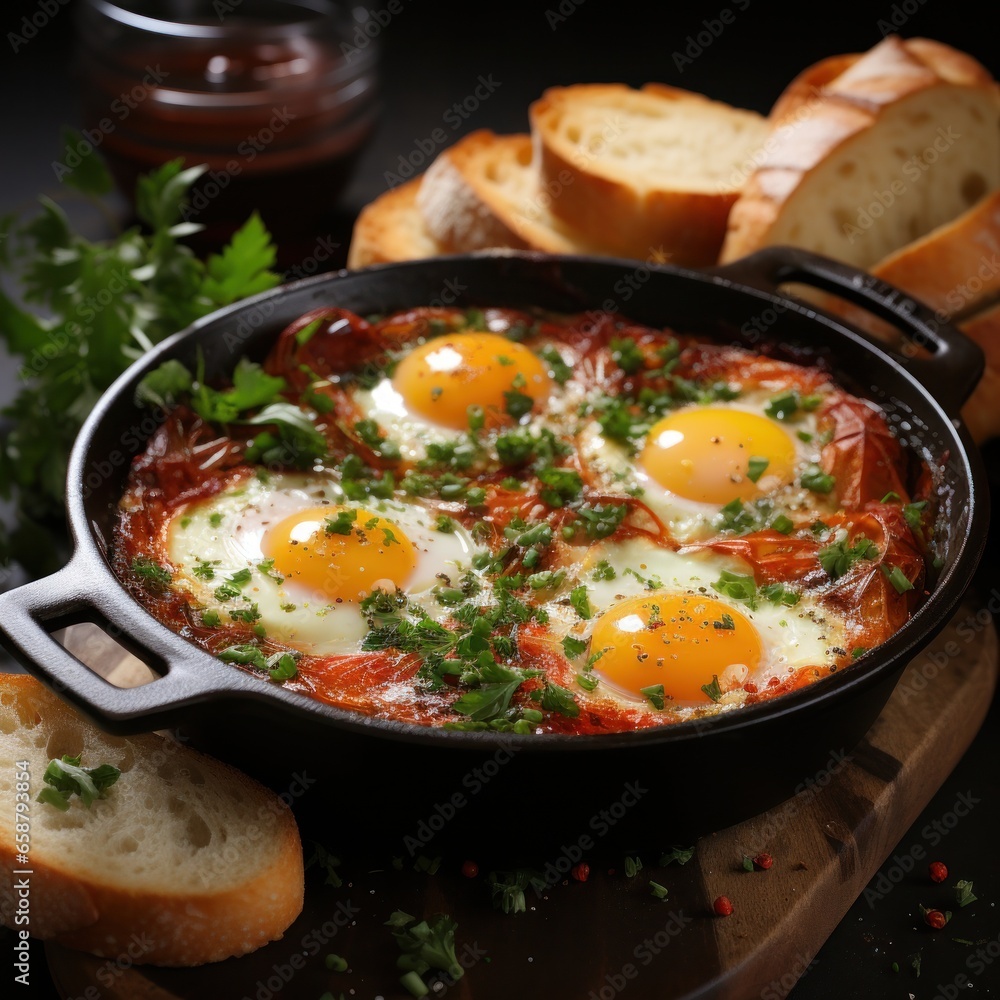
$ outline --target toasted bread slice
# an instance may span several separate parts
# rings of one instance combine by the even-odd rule
[[[100,732],[33,678],[2,673],[0,680],[0,821],[0,918],[12,928],[18,903],[17,871],[30,868],[30,919],[26,928],[33,936],[112,958],[127,952],[135,962],[189,967],[242,955],[280,937],[301,911],[304,889],[302,848],[296,822],[281,798],[237,770],[182,745],[152,734],[119,739]],[[50,760],[78,755],[84,768],[110,764],[121,770],[120,779],[88,807],[74,794],[66,811],[37,800]],[[28,826],[28,864],[16,863],[15,803],[27,805],[17,818]]]
[[[597,235],[609,250],[634,258],[646,258],[660,249],[672,264],[695,266],[715,264],[724,237],[727,217],[767,129],[765,118],[752,111],[738,109],[695,93],[652,83],[638,90],[619,84],[583,84],[548,89],[529,109],[541,187],[558,192],[551,203],[554,214],[583,231]]]
[[[935,311],[940,319],[949,321],[981,310],[985,304],[1000,296],[1000,189],[984,198],[956,219],[938,227],[925,236],[908,244],[872,267],[871,273],[904,291]],[[894,329],[868,312],[841,299],[822,296],[819,304],[859,327],[879,335],[890,336]]]
[[[417,204],[417,195],[422,183],[419,177],[387,191],[363,208],[355,223],[348,252],[347,267],[353,269],[379,263],[389,263],[436,256],[448,252],[427,230]]]
[[[789,118],[788,110],[803,108],[797,97],[785,101],[785,112],[775,118],[761,165],[752,174],[731,212],[721,259],[732,261],[766,245],[787,244],[803,247],[867,269],[907,244],[962,214],[988,192],[1000,187],[1000,93],[990,74],[975,60],[945,45],[921,39],[904,41],[890,35],[819,89],[821,94],[806,113]]]
[[[417,201],[428,229],[439,242],[456,252],[502,247],[557,253],[600,252],[601,239],[586,237],[551,212],[552,195],[539,187],[530,137],[524,134],[498,135],[488,130],[479,130],[468,135],[439,155],[427,170],[417,196]]]

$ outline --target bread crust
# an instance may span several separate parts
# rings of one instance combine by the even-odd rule
[[[426,228],[417,204],[417,195],[423,179],[418,177],[385,192],[363,208],[356,219],[353,229],[346,264],[350,270],[374,264],[391,263],[440,255],[448,252],[447,248],[436,241]]]
[[[568,142],[558,124],[576,105],[655,109],[666,116],[672,104],[683,102],[707,112],[737,116],[749,133],[748,154],[763,135],[764,120],[754,112],[732,108],[697,94],[658,84],[648,84],[639,91],[620,84],[590,84],[551,88],[530,106],[529,113],[540,182],[544,188],[558,192],[552,199],[552,212],[581,231],[597,234],[609,251],[644,260],[652,256],[683,266],[703,266],[715,263],[723,240],[728,215],[742,182],[684,186],[682,181],[671,187],[623,169],[617,170],[604,160],[588,156],[582,143]],[[612,142],[625,126],[616,124],[612,115],[604,130],[612,133],[601,141]]]
[[[832,156],[862,139],[879,122],[881,113],[907,99],[935,87],[979,89],[1000,109],[1000,92],[987,70],[974,59],[943,44],[923,39],[904,40],[890,35],[864,55],[836,57],[821,62],[801,73],[779,98],[771,112],[772,130],[765,159],[750,177],[731,211],[720,259],[723,263],[737,259],[773,242],[771,235],[782,214],[793,210],[790,204],[803,182]],[[812,102],[807,114],[802,113],[807,100]]]
[[[234,858],[226,854],[215,885],[209,878],[203,892],[181,891],[152,885],[139,876],[129,882],[93,869],[84,871],[67,867],[61,855],[46,847],[43,827],[32,825],[30,849],[31,935],[112,959],[126,953],[134,963],[189,967],[243,955],[281,937],[302,910],[304,895],[304,867],[299,830],[290,809],[277,795],[233,767],[150,733],[123,740],[136,759],[169,753],[172,761],[211,776],[216,781],[238,784],[249,809],[233,832]],[[14,700],[18,714],[33,713],[56,732],[80,732],[89,725],[31,677],[24,675],[0,676],[0,693]],[[6,875],[0,881],[0,913],[10,927],[17,902],[14,872],[24,867],[16,863],[10,808],[0,822],[0,862]],[[247,861],[246,852],[251,852],[266,837],[272,861],[265,867]],[[35,795],[42,776],[32,773]],[[32,802],[32,810],[53,808]]]
[[[585,237],[550,212],[551,197],[540,187],[534,162],[531,138],[525,134],[499,135],[485,129],[471,133],[440,154],[427,170],[417,198],[426,226],[436,239],[454,253],[501,247],[556,253],[578,253],[598,250],[599,242]]]

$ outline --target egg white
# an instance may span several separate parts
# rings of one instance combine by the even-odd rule
[[[717,532],[720,505],[691,500],[666,489],[649,475],[625,445],[603,437],[599,423],[589,422],[579,431],[578,444],[581,461],[600,488],[608,492],[639,497],[666,526],[672,537],[683,542],[697,540]],[[799,472],[807,465],[819,461],[821,446],[814,412],[805,412],[792,421],[779,424],[794,443],[796,480]],[[767,494],[775,509],[792,515],[805,510],[814,511],[825,506],[814,493],[793,484],[779,486]],[[711,407],[741,410],[770,419],[763,409],[775,395],[774,391],[755,390],[743,394],[738,400],[712,403]],[[699,408],[699,404],[689,404],[674,412]],[[811,441],[802,441],[797,432],[811,436]],[[640,452],[643,446],[641,441],[636,443]]]
[[[198,608],[217,613],[223,625],[232,622],[229,612],[257,605],[266,634],[306,653],[319,655],[355,652],[369,627],[357,603],[331,599],[291,580],[284,580],[276,570],[262,571],[264,533],[269,527],[300,510],[331,504],[368,509],[395,525],[411,540],[418,554],[417,565],[405,588],[408,598],[437,620],[448,618],[448,609],[437,602],[432,589],[446,578],[457,586],[458,577],[469,570],[473,555],[480,549],[465,528],[455,521],[453,532],[435,530],[436,513],[416,502],[372,499],[360,505],[344,499],[337,481],[324,475],[285,474],[249,479],[238,488],[187,506],[174,517],[167,532],[168,558],[175,568],[174,585],[187,593]],[[215,590],[238,571],[251,569],[251,579],[243,588],[244,598],[218,600]],[[194,572],[199,563],[209,565],[213,576],[208,580]]]
[[[589,641],[601,616],[622,601],[666,591],[697,597],[708,597],[732,608],[750,620],[760,639],[763,653],[760,665],[753,673],[736,673],[722,681],[735,687],[749,680],[763,688],[773,678],[783,682],[802,667],[834,665],[846,642],[846,628],[816,598],[804,593],[793,607],[776,604],[759,595],[756,609],[713,588],[724,570],[742,576],[753,576],[752,569],[742,560],[701,549],[673,551],[641,536],[618,541],[606,539],[591,546],[575,575],[575,584],[585,584],[593,617],[582,621],[567,605],[565,595],[548,606],[554,637],[560,640],[567,635]],[[592,695],[579,691],[580,697],[610,698],[635,707],[645,701],[601,677],[599,660],[593,670],[601,682]],[[614,571],[612,579],[595,579],[595,571],[599,565]],[[581,656],[579,666],[587,659]]]

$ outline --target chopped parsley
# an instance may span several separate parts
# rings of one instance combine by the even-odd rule
[[[616,571],[607,560],[601,560],[595,566],[592,572],[592,578],[596,581],[601,581],[612,580],[616,578]]]
[[[673,846],[671,850],[662,855],[659,861],[659,865],[664,867],[674,862],[680,865],[686,864],[692,859],[695,849],[694,847],[686,849],[677,846]]]
[[[641,688],[640,692],[655,709],[659,710],[663,710],[665,702],[664,684],[657,684]]]
[[[588,596],[586,584],[580,584],[572,589],[569,596],[570,602],[579,617],[586,620],[591,618],[593,613]]]
[[[645,357],[633,338],[613,338],[609,345],[612,361],[623,371],[627,374],[635,374],[645,366]]]
[[[365,419],[354,423],[354,429],[359,439],[370,448],[379,457],[388,461],[396,461],[400,459],[401,455],[398,444],[387,439],[381,428],[374,419]]]
[[[713,589],[733,599],[744,603],[752,610],[757,610],[757,588],[753,577],[735,574],[729,571],[722,571],[719,580],[712,584]]]
[[[564,360],[562,356],[556,348],[551,346],[547,346],[538,351],[538,356],[545,362],[548,367],[549,374],[557,384],[564,385],[572,375],[572,369]]]
[[[325,530],[326,534],[350,535],[358,518],[358,513],[356,509],[343,509],[337,512],[336,518],[327,517],[325,520]]]
[[[721,621],[713,621],[713,627],[717,630],[735,630],[735,622],[731,615],[727,613],[723,613],[721,616]]]
[[[172,573],[163,566],[146,556],[137,556],[132,560],[131,567],[134,574],[139,577],[148,588],[157,589],[167,587],[172,581]]]
[[[574,659],[586,652],[588,645],[587,640],[568,635],[562,639],[562,646],[565,656],[569,659]]]
[[[818,554],[820,563],[831,580],[839,579],[858,561],[875,559],[879,554],[876,544],[861,534],[855,540],[854,544],[849,547],[845,539],[831,544],[821,549]]]
[[[700,686],[705,695],[714,702],[718,702],[722,699],[723,693],[717,677],[714,673],[712,683]]]
[[[765,585],[760,588],[760,594],[767,600],[773,603],[790,607],[794,606],[800,601],[801,597],[800,593],[787,587],[781,582],[774,583]]]
[[[119,779],[121,772],[119,768],[106,763],[93,768],[81,767],[81,756],[64,755],[50,761],[43,775],[45,786],[37,797],[37,801],[51,805],[62,811],[70,809],[70,798],[77,794],[85,807],[90,808],[94,801],[104,797],[104,793]]]
[[[895,566],[889,567],[883,564],[882,569],[885,574],[897,593],[902,594],[914,589],[913,584],[899,566]]]
[[[809,465],[800,473],[799,482],[802,487],[821,494],[829,494],[833,489],[836,482],[835,477],[825,472],[816,465]]]
[[[749,458],[747,476],[752,482],[756,483],[767,468],[769,464],[769,459],[758,456],[753,456]]]

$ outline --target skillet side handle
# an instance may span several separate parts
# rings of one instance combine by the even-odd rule
[[[56,573],[0,595],[0,641],[25,669],[107,731],[123,734],[170,728],[184,723],[184,709],[210,695],[219,696],[219,676],[213,671],[201,673],[175,660],[161,677],[135,688],[119,688],[103,678],[65,648],[50,633],[73,622],[94,621],[156,667],[160,667],[159,657],[148,652],[148,644],[120,633],[113,625],[108,629],[97,587],[88,590],[88,576],[75,560]]]
[[[829,292],[860,306],[899,329],[906,339],[902,352],[893,350],[883,342],[874,341],[907,368],[929,389],[949,416],[956,418],[981,378],[985,365],[983,352],[977,344],[953,326],[940,320],[933,311],[898,288],[854,267],[798,248],[779,246],[764,249],[727,265],[708,271],[715,276],[776,294],[780,285],[797,282]],[[931,357],[917,357],[916,352],[920,347],[931,353]],[[824,314],[843,325],[844,321],[830,314]]]

